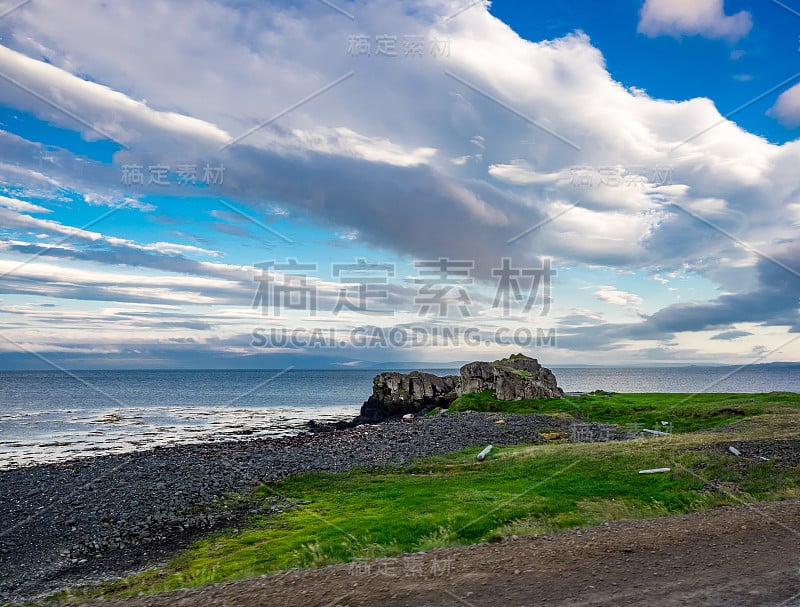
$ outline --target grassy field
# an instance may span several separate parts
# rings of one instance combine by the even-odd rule
[[[565,442],[496,449],[483,464],[474,460],[479,448],[422,460],[408,466],[342,474],[308,474],[261,487],[246,499],[273,505],[277,500],[287,505],[282,513],[253,519],[240,529],[214,533],[193,545],[164,567],[92,590],[89,595],[124,596],[237,579],[299,567],[309,567],[497,539],[510,535],[543,533],[624,518],[640,518],[704,510],[718,505],[800,497],[800,467],[776,467],[776,462],[735,457],[725,450],[732,441],[779,441],[797,437],[797,424],[800,419],[800,395],[775,393],[766,395],[700,395],[687,400],[685,395],[592,394],[569,401],[525,401],[506,404],[505,412],[567,413],[586,420],[651,424],[667,418],[682,430],[715,429],[626,442],[581,444]],[[484,395],[460,399],[455,408],[494,410],[499,405]],[[672,467],[669,474],[639,475],[642,468]],[[69,602],[69,595],[58,596],[59,602]]]
[[[522,414],[538,413],[543,414],[566,413],[580,419],[622,425],[639,424],[651,429],[661,421],[671,421],[675,431],[686,432],[711,427],[752,416],[783,411],[800,406],[800,394],[795,393],[777,392],[762,394],[693,394],[649,393],[636,394],[628,393],[611,393],[599,391],[583,395],[558,399],[532,399],[516,401],[499,401],[489,392],[461,396],[449,407],[451,412],[470,410]]]

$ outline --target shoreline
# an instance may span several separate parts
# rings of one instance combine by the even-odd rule
[[[570,422],[543,415],[520,416],[470,412],[462,414],[415,418],[412,422],[394,421],[292,436],[159,447],[129,454],[99,456],[0,471],[0,508],[5,512],[4,529],[0,530],[0,568],[8,573],[0,583],[0,601],[24,600],[68,586],[124,575],[161,561],[210,530],[232,526],[254,514],[266,514],[282,507],[280,495],[271,503],[256,507],[222,503],[222,498],[232,492],[245,493],[257,486],[307,472],[343,472],[357,468],[404,464],[412,459],[479,446],[545,442],[540,432],[566,430]]]
[[[125,411],[115,408],[79,412],[85,417],[80,422],[85,428],[55,435],[43,434],[47,429],[41,428],[35,436],[5,436],[0,443],[0,471],[22,469],[53,463],[99,457],[120,456],[149,451],[156,448],[169,448],[183,445],[208,444],[258,440],[294,436],[309,431],[311,421],[322,420],[323,425],[330,423],[339,424],[353,419],[357,412],[357,408],[332,407],[330,413],[321,409],[314,411],[314,417],[298,415],[302,410],[277,409],[264,412],[252,409],[196,409],[191,411],[193,417],[186,423],[160,423],[139,421],[153,408],[133,408]],[[74,420],[62,421],[68,428]],[[74,413],[69,410],[58,413]]]

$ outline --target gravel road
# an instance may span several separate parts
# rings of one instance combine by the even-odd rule
[[[706,513],[633,521],[620,521],[581,531],[569,531],[546,536],[511,539],[499,544],[485,544],[375,561],[355,566],[333,566],[315,570],[300,570],[243,581],[114,602],[97,603],[96,607],[264,607],[513,607],[534,606],[761,607],[800,607],[800,500],[715,509]]]

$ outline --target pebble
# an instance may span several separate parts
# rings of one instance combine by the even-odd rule
[[[174,446],[135,453],[83,459],[33,467],[0,471],[0,507],[4,524],[0,536],[0,603],[26,600],[69,584],[119,577],[169,555],[213,528],[232,527],[251,514],[267,514],[287,507],[278,497],[260,509],[244,511],[235,505],[225,510],[213,504],[231,492],[246,492],[259,485],[307,471],[343,472],[353,468],[402,464],[414,458],[457,451],[468,447],[545,442],[539,432],[568,431],[569,422],[542,415],[510,416],[475,412],[468,414],[448,414],[296,436]]]

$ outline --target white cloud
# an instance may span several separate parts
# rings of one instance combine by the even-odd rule
[[[788,127],[796,127],[800,125],[800,84],[797,84],[785,91],[779,96],[776,102],[768,112],[769,115],[775,118]]]
[[[632,84],[613,81],[601,52],[582,34],[541,42],[527,42],[480,5],[446,21],[464,2],[353,2],[360,31],[373,36],[390,32],[451,40],[450,57],[407,58],[355,57],[346,52],[353,24],[318,1],[303,2],[303,10],[271,5],[198,1],[196,10],[149,0],[131,6],[94,0],[56,1],[36,0],[7,18],[15,51],[0,48],[0,66],[33,90],[50,95],[78,115],[133,146],[132,153],[118,153],[112,168],[82,164],[87,203],[119,200],[119,164],[168,157],[174,162],[211,149],[291,107],[296,107],[222,155],[230,176],[218,193],[258,210],[283,209],[295,216],[310,215],[333,233],[358,234],[359,243],[421,257],[445,255],[495,262],[509,253],[508,239],[579,202],[579,206],[514,244],[513,254],[520,264],[544,254],[575,264],[670,270],[678,267],[707,276],[730,291],[754,281],[756,259],[720,232],[677,210],[673,202],[705,216],[769,254],[779,242],[796,240],[796,225],[783,219],[798,210],[796,167],[800,161],[800,143],[776,146],[723,118],[711,100],[701,98],[678,102],[652,98]],[[748,13],[725,17],[722,2],[650,1],[644,7],[641,27],[675,35],[690,33],[732,39],[750,30]],[[626,174],[650,175],[659,167],[670,167],[670,182],[578,188],[562,177],[578,166],[619,167]],[[95,139],[97,134],[14,87],[4,87],[0,100]],[[169,256],[205,254],[181,245],[111,242],[103,235],[104,245]],[[54,187],[73,178],[74,168],[63,159],[44,170]],[[17,218],[19,229],[67,233],[64,227]],[[299,101],[353,70],[353,78],[298,106]],[[0,176],[24,169],[35,179],[35,165],[0,167]],[[605,297],[641,304],[613,288],[602,288]],[[219,264],[208,264],[209,275],[220,272]],[[31,151],[20,147],[16,162]],[[492,101],[463,82],[487,93]]]
[[[668,35],[678,37],[685,35],[698,35],[714,39],[723,38],[733,42],[746,36],[752,28],[752,18],[749,12],[743,10],[730,16],[725,14],[723,0],[646,0],[641,12],[641,17],[638,27],[638,31],[652,37],[660,35]]]
[[[132,146],[147,141],[149,136],[157,136],[163,142],[166,137],[189,139],[208,146],[221,145],[230,139],[229,135],[210,123],[173,112],[155,111],[144,102],[136,100],[107,86],[84,80],[51,64],[35,60],[0,44],[0,67],[8,80],[15,82],[16,86],[8,84],[0,89],[0,102],[17,107],[26,107],[49,121],[65,127],[79,130],[87,140],[111,138],[124,145]]]
[[[128,208],[134,208],[146,212],[154,211],[157,208],[152,204],[143,202],[130,197],[126,197],[121,201],[115,196],[101,194],[97,192],[85,192],[82,197],[87,204],[94,205],[114,207],[119,205],[123,205]]]
[[[10,178],[16,183],[26,182],[29,183],[43,183],[49,186],[58,187],[59,183],[50,177],[45,175],[39,171],[34,170],[30,168],[22,167],[0,161],[0,174],[5,177],[14,176]],[[8,134],[0,131],[3,134]]]
[[[491,176],[497,179],[516,185],[550,184],[554,183],[563,178],[563,173],[551,173],[543,174],[536,172],[525,160],[515,160],[508,164],[495,164],[490,166],[488,171]]]
[[[567,327],[573,326],[597,325],[606,321],[605,317],[602,313],[586,308],[574,308],[569,310],[566,314],[561,316],[557,319],[560,325]]]
[[[112,106],[119,133],[141,127],[147,136],[136,140],[146,157],[163,155],[176,135],[189,147],[243,132],[352,70],[355,76],[261,129],[232,149],[225,162],[234,177],[222,189],[233,198],[260,208],[266,199],[305,210],[322,221],[359,232],[363,241],[413,254],[449,253],[501,257],[506,240],[552,213],[548,197],[566,204],[580,200],[584,209],[546,226],[547,237],[527,238],[519,249],[526,257],[551,253],[578,263],[615,263],[623,266],[670,265],[674,248],[663,243],[684,238],[687,220],[669,209],[670,201],[715,200],[715,208],[727,209],[745,225],[753,211],[752,198],[766,201],[758,220],[779,216],[784,198],[772,195],[775,183],[784,184],[789,195],[788,174],[772,175],[775,156],[795,156],[725,121],[709,99],[695,99],[678,103],[653,99],[636,88],[627,89],[611,79],[601,54],[584,35],[534,43],[525,41],[479,5],[446,22],[457,2],[420,3],[417,11],[405,11],[392,2],[357,3],[353,7],[365,32],[410,31],[451,40],[451,56],[412,61],[407,58],[352,57],[346,53],[350,24],[322,4],[310,2],[303,13],[270,6],[270,19],[258,8],[209,3],[189,18],[175,7],[144,2],[138,11],[160,15],[136,28],[122,27],[130,8],[85,0],[65,8],[58,3],[32,3],[14,14],[16,46],[47,56],[52,65],[16,57],[17,62],[36,65],[25,81],[45,88],[55,81],[66,102],[104,124],[107,108]],[[651,171],[659,165],[670,165],[676,187],[597,187],[579,191],[563,178],[573,166],[584,165]],[[558,135],[553,136],[442,73],[445,68]],[[459,231],[396,230],[410,214],[432,226],[458,218]],[[722,235],[695,240],[696,256],[712,257],[732,245]],[[162,75],[180,73],[188,65],[196,66],[195,80]],[[177,30],[157,49],[149,42],[171,28]],[[89,74],[106,88],[73,77],[68,71]],[[107,105],[85,100],[87,86]],[[563,142],[558,136],[579,143],[579,152]],[[196,49],[201,33],[209,48]],[[471,155],[478,145],[486,161]],[[119,154],[118,163],[138,156]],[[54,27],[56,21],[76,27]]]
[[[639,307],[643,303],[643,299],[639,296],[635,294],[620,290],[612,286],[605,285],[598,288],[594,293],[597,298],[603,302],[618,306],[635,309]]]
[[[22,213],[50,213],[50,210],[40,206],[28,202],[10,198],[4,196],[0,196],[0,207]]]
[[[526,255],[553,253],[576,262],[638,265],[661,262],[673,248],[663,246],[675,230],[680,237],[686,230],[681,219],[668,219],[670,201],[717,200],[716,206],[751,215],[753,195],[770,202],[776,214],[783,203],[769,192],[771,162],[780,150],[723,118],[707,98],[677,103],[652,99],[640,90],[621,86],[610,78],[601,54],[584,35],[536,43],[523,40],[479,5],[450,21],[442,21],[457,2],[421,3],[415,14],[387,2],[354,5],[365,31],[415,31],[452,41],[451,57],[413,61],[347,56],[348,22],[321,5],[301,14],[275,8],[274,24],[257,9],[204,3],[209,15],[230,17],[215,26],[204,18],[172,15],[170,6],[158,5],[159,18],[142,23],[142,28],[121,28],[127,8],[85,0],[65,9],[58,4],[21,8],[14,40],[24,50],[30,40],[39,40],[52,64],[46,65],[36,86],[71,80],[60,93],[88,116],[106,111],[76,93],[91,84],[65,73],[71,69],[101,79],[107,86],[99,97],[112,99],[120,132],[147,123],[148,140],[136,141],[139,148],[154,155],[163,154],[174,134],[173,122],[197,125],[180,133],[190,147],[209,132],[217,142],[228,133],[242,132],[352,69],[356,75],[245,139],[226,162],[237,175],[225,187],[231,196],[260,207],[265,199],[304,209],[324,221],[358,231],[366,241],[413,253],[438,252],[499,256],[513,230],[535,224],[551,211],[547,196],[568,204],[579,199],[586,210],[547,226],[548,237],[525,240]],[[578,164],[650,172],[659,165],[669,165],[682,189],[661,188],[597,187],[579,191],[561,177]],[[443,74],[444,67],[560,136],[580,144],[580,152]],[[396,228],[410,212],[432,224],[458,217],[460,230],[439,232],[434,240],[425,229],[399,235]],[[187,65],[203,66],[196,81],[156,77],[163,71],[175,72]],[[169,24],[181,24],[156,53],[149,41]],[[731,244],[721,237],[697,241],[704,256]],[[266,34],[249,30],[246,38],[232,26],[250,21],[264,25]],[[392,165],[367,187],[357,187],[376,165]],[[212,50],[198,59],[195,41],[202,32]],[[101,55],[95,52],[111,33],[120,40]],[[628,254],[620,243],[609,257],[609,243],[636,242]],[[177,106],[185,113],[183,123],[165,110]],[[59,17],[76,28],[53,27]],[[579,244],[570,246],[577,229],[583,235]],[[477,145],[487,161],[471,156]],[[545,244],[558,245],[557,251],[542,250]],[[119,154],[118,163],[136,156]],[[43,9],[56,14],[41,19]],[[684,141],[676,155],[669,151]],[[271,83],[266,97],[263,82]]]
[[[413,149],[406,149],[384,138],[368,137],[355,132],[347,128],[336,128],[334,129],[318,129],[314,132],[298,129],[292,130],[292,138],[294,143],[307,150],[312,150],[329,154],[345,155],[366,160],[372,162],[385,163],[402,167],[413,166],[426,163],[436,155],[436,149],[428,147],[421,147]]]
[[[192,254],[213,257],[222,257],[221,252],[194,246],[165,242],[159,242],[142,245],[128,239],[110,236],[84,229],[65,225],[56,221],[35,218],[8,208],[0,208],[0,220],[5,228],[13,228],[42,231],[49,234],[85,241],[91,243],[103,243],[116,248],[155,253],[163,255],[175,255]],[[0,206],[4,206],[0,201]]]

